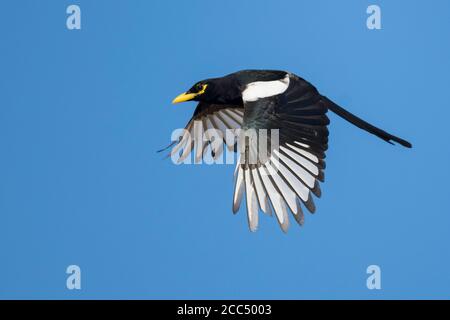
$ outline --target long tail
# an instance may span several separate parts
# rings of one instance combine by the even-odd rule
[[[385,131],[378,128],[372,125],[342,108],[326,97],[322,97],[328,102],[328,109],[332,111],[339,116],[343,118],[354,125],[372,134],[373,134],[387,142],[393,145],[392,140],[404,146],[405,147],[410,148],[413,146],[409,142],[400,138],[390,134]]]

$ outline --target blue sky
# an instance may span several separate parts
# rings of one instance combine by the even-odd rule
[[[450,44],[448,40],[450,3],[444,0],[426,1],[157,1],[19,1],[2,2],[0,17],[1,52],[0,81],[0,298],[284,298],[291,299],[314,298],[450,298],[450,209],[448,189],[450,150],[448,143]],[[175,166],[155,151],[168,144],[172,130],[184,126],[195,106],[193,102],[172,106],[169,101],[197,81],[248,68],[289,70],[313,82],[321,92],[357,115],[414,143],[411,150],[387,144],[330,114],[330,146],[327,156],[326,182],[322,185],[323,197],[316,201],[317,214],[307,215],[304,228],[292,223],[288,234],[282,234],[274,217],[261,216],[258,233],[249,233],[244,209],[232,216],[233,166]],[[66,29],[66,6],[77,3],[82,10],[82,30]],[[382,291],[366,289],[366,266],[378,264],[382,271]],[[367,5],[378,4],[382,10],[382,31],[366,29]],[[66,289],[66,266],[78,264],[82,271],[82,290]]]

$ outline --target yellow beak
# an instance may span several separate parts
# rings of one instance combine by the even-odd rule
[[[204,93],[205,93],[206,89],[208,86],[208,84],[204,84],[203,83],[202,88],[199,92],[193,93],[188,93],[186,92],[181,94],[175,98],[172,102],[174,104],[191,100],[195,98],[195,97]]]
[[[179,95],[171,102],[174,104],[175,104],[191,100],[197,96],[199,94],[193,93],[183,93]]]

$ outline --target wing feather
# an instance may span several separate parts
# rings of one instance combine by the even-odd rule
[[[243,106],[225,105],[211,104],[200,102],[197,106],[192,117],[186,126],[185,131],[181,138],[177,141],[172,142],[167,148],[163,149],[172,148],[169,154],[172,157],[179,152],[181,153],[178,163],[183,162],[190,154],[194,149],[194,159],[195,163],[199,163],[202,158],[207,155],[206,150],[210,149],[214,160],[222,155],[223,151],[223,146],[219,147],[217,143],[213,148],[211,141],[213,137],[205,131],[212,129],[218,130],[216,136],[220,136],[224,144],[226,144],[229,151],[235,151],[235,146],[236,140],[234,137],[233,141],[226,141],[226,131],[230,129],[234,136],[236,136],[236,130],[242,127],[244,113]]]
[[[323,181],[323,171],[325,167],[325,152],[328,146],[328,127],[329,121],[326,115],[327,107],[321,102],[321,97],[317,90],[305,81],[295,76],[291,75],[289,87],[284,93],[274,96],[265,97],[254,101],[244,101],[244,111],[242,127],[246,129],[279,129],[279,147],[270,148],[268,160],[258,160],[255,165],[246,163],[239,166],[237,176],[243,176],[245,187],[241,191],[246,193],[247,211],[250,229],[254,230],[257,225],[255,224],[258,208],[267,213],[273,209],[282,230],[286,232],[289,226],[288,211],[292,213],[295,219],[301,226],[304,222],[304,215],[302,205],[310,212],[314,213],[316,209],[312,195],[321,196],[319,181]],[[241,111],[228,110],[219,113],[225,125]],[[249,153],[258,153],[260,147],[253,144],[245,148],[245,154],[248,158]],[[239,209],[234,205],[235,210]]]

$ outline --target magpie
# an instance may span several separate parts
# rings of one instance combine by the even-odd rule
[[[179,154],[181,162],[195,150],[196,161],[203,157],[209,145],[212,157],[220,155],[220,148],[214,146],[198,132],[208,132],[213,129],[220,133],[220,137],[229,149],[240,153],[240,159],[236,167],[232,210],[237,213],[245,193],[248,224],[251,231],[257,231],[259,210],[270,215],[274,212],[282,231],[287,232],[289,225],[289,211],[301,226],[304,222],[303,207],[313,214],[316,209],[312,195],[319,198],[321,194],[319,183],[324,182],[325,154],[328,147],[329,132],[327,127],[330,122],[326,114],[329,110],[356,126],[392,144],[394,142],[411,149],[411,143],[374,126],[351,113],[321,94],[311,83],[290,72],[273,70],[243,70],[222,77],[203,80],[198,82],[187,91],[176,97],[172,102],[199,101],[197,106],[181,137],[166,148],[172,147],[170,155]],[[245,139],[238,150],[236,140],[225,139],[227,129],[233,133],[251,130],[261,131],[261,128],[277,132],[277,143],[269,134],[257,139]],[[262,152],[260,146],[261,139],[266,139],[269,146]],[[252,161],[250,155],[259,153],[267,155]]]

